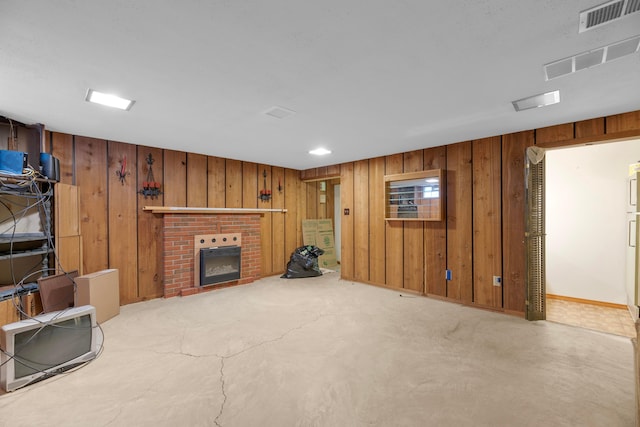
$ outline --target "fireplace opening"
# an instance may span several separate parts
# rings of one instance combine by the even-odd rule
[[[241,277],[241,246],[224,246],[226,247],[204,248],[200,249],[200,286],[212,285],[237,280]]]

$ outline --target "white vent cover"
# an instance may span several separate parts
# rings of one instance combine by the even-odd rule
[[[546,80],[549,80],[578,71],[596,66],[629,55],[636,53],[640,48],[640,35],[631,38],[589,51],[580,53],[571,57],[552,62],[544,65],[545,76]]]
[[[264,114],[280,119],[287,117],[296,113],[295,111],[284,108],[284,107],[275,106],[271,108],[264,112]]]
[[[555,104],[560,102],[560,94],[558,89],[556,91],[540,94],[517,100],[512,102],[514,108],[517,112],[529,109],[544,107],[546,106]]]
[[[640,0],[613,0],[581,12],[579,18],[579,33],[583,32],[596,27],[615,21],[633,13],[640,12]]]

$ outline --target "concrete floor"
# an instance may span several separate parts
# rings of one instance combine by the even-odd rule
[[[120,315],[104,323],[105,349],[98,359],[80,369],[0,396],[0,426],[366,426],[635,426],[633,351],[630,339],[549,322],[528,322],[523,319],[341,280],[336,272],[315,278],[289,280],[272,277],[250,284],[182,298],[160,299],[122,307]]]

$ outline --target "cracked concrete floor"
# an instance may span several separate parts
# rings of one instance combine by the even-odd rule
[[[249,284],[182,298],[159,299],[122,307],[120,315],[104,323],[105,347],[100,358],[76,371],[0,396],[0,426],[397,426],[498,426],[581,425],[635,426],[633,351],[630,339],[548,322],[535,322],[381,288],[340,280],[337,272],[314,278],[289,280],[272,277]]]

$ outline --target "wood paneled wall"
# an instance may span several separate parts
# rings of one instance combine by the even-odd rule
[[[120,295],[121,305],[163,296],[162,249],[162,218],[142,210],[144,206],[233,207],[244,208],[286,208],[288,213],[265,213],[261,218],[262,276],[284,273],[290,254],[301,244],[301,208],[306,202],[298,171],[284,168],[177,151],[154,148],[118,142],[51,132],[47,132],[51,153],[61,160],[61,182],[78,186],[84,274],[108,268],[118,268],[120,273]],[[161,183],[162,194],[156,199],[146,198],[138,193],[146,179],[149,168],[146,159],[150,153],[154,161],[152,166],[155,179]],[[272,199],[264,203],[258,199],[259,193],[265,186],[272,191]],[[127,175],[122,182],[116,173],[125,161]]]
[[[604,142],[640,136],[640,111],[454,144],[347,163],[340,165],[341,193],[341,211],[348,209],[349,215],[342,215],[342,258],[341,273],[343,278],[415,292],[479,307],[522,315],[525,310],[525,190],[524,173],[526,148],[535,145],[548,148]],[[434,169],[446,169],[443,198],[446,208],[446,220],[439,222],[421,222],[384,221],[384,198],[383,175]],[[318,180],[336,174],[336,166],[303,171],[301,176],[309,180]],[[312,187],[305,194],[308,200],[317,197]],[[494,286],[493,276],[501,277],[501,286]],[[451,280],[445,280],[445,270],[451,270]],[[307,214],[314,214],[311,202]]]
[[[549,148],[606,141],[640,136],[640,111],[500,136],[302,171],[171,150],[165,150],[91,138],[48,132],[51,153],[61,161],[61,182],[78,186],[79,193],[84,273],[109,268],[119,268],[122,304],[162,296],[161,249],[161,219],[141,210],[144,205],[285,208],[288,213],[267,213],[261,222],[263,251],[262,264],[263,276],[284,272],[290,254],[301,244],[301,219],[333,217],[333,194],[326,191],[326,204],[319,203],[319,184],[311,181],[328,180],[327,191],[338,176],[341,184],[341,212],[349,208],[349,215],[342,215],[342,251],[341,274],[343,278],[411,291],[458,302],[519,314],[525,313],[524,202],[524,157],[526,147],[533,145]],[[445,193],[446,221],[425,223],[384,222],[383,175],[438,168],[445,169]],[[154,159],[153,169],[156,180],[161,182],[163,194],[156,200],[147,199],[137,193],[149,170],[145,159],[150,152]],[[265,186],[263,171],[267,171],[266,188],[272,190],[272,199],[266,203],[258,200],[259,191]],[[125,156],[130,174],[121,182],[116,174]],[[493,276],[502,276],[502,287],[493,286]],[[446,269],[452,272],[451,280],[445,280]]]
[[[137,284],[138,298],[153,298],[162,297],[164,292],[163,271],[158,265],[163,253],[163,218],[159,215],[151,215],[143,210],[145,205],[164,205],[164,194],[160,194],[156,199],[146,199],[138,194],[137,213],[137,255],[138,271]],[[159,182],[165,182],[158,180],[163,176],[164,166],[163,149],[141,146],[137,146],[137,188],[141,189],[149,171],[149,166],[146,160],[150,153],[153,160],[151,167],[155,179]]]
[[[424,224],[424,249],[423,260],[425,267],[425,290],[427,294],[442,296],[446,296],[447,281],[442,273],[446,269],[447,263],[447,234],[446,221],[428,222]],[[438,169],[446,169],[447,150],[445,146],[424,150],[424,157],[423,161],[425,170]],[[447,200],[447,193],[446,189],[447,181],[447,177],[445,172],[444,181],[442,184],[442,194],[444,206],[446,206]],[[427,256],[427,254],[432,254],[432,256]]]
[[[305,194],[305,205],[306,219],[334,219],[334,205],[335,185],[340,183],[340,178],[332,178],[324,180],[304,182]]]
[[[494,286],[494,276],[502,277],[502,240],[501,225],[502,221],[501,210],[502,203],[501,184],[502,177],[501,164],[501,137],[495,137],[472,141],[472,168],[473,182],[472,191],[473,223],[473,302],[478,305],[493,308],[502,308],[502,286]]]
[[[435,294],[468,304],[473,302],[472,287],[473,273],[472,206],[472,142],[465,142],[447,146],[445,151],[447,172],[446,177],[446,195],[447,199],[446,220],[446,266],[452,272],[451,279],[446,282],[446,294],[441,291]],[[429,254],[425,256],[430,259]]]

